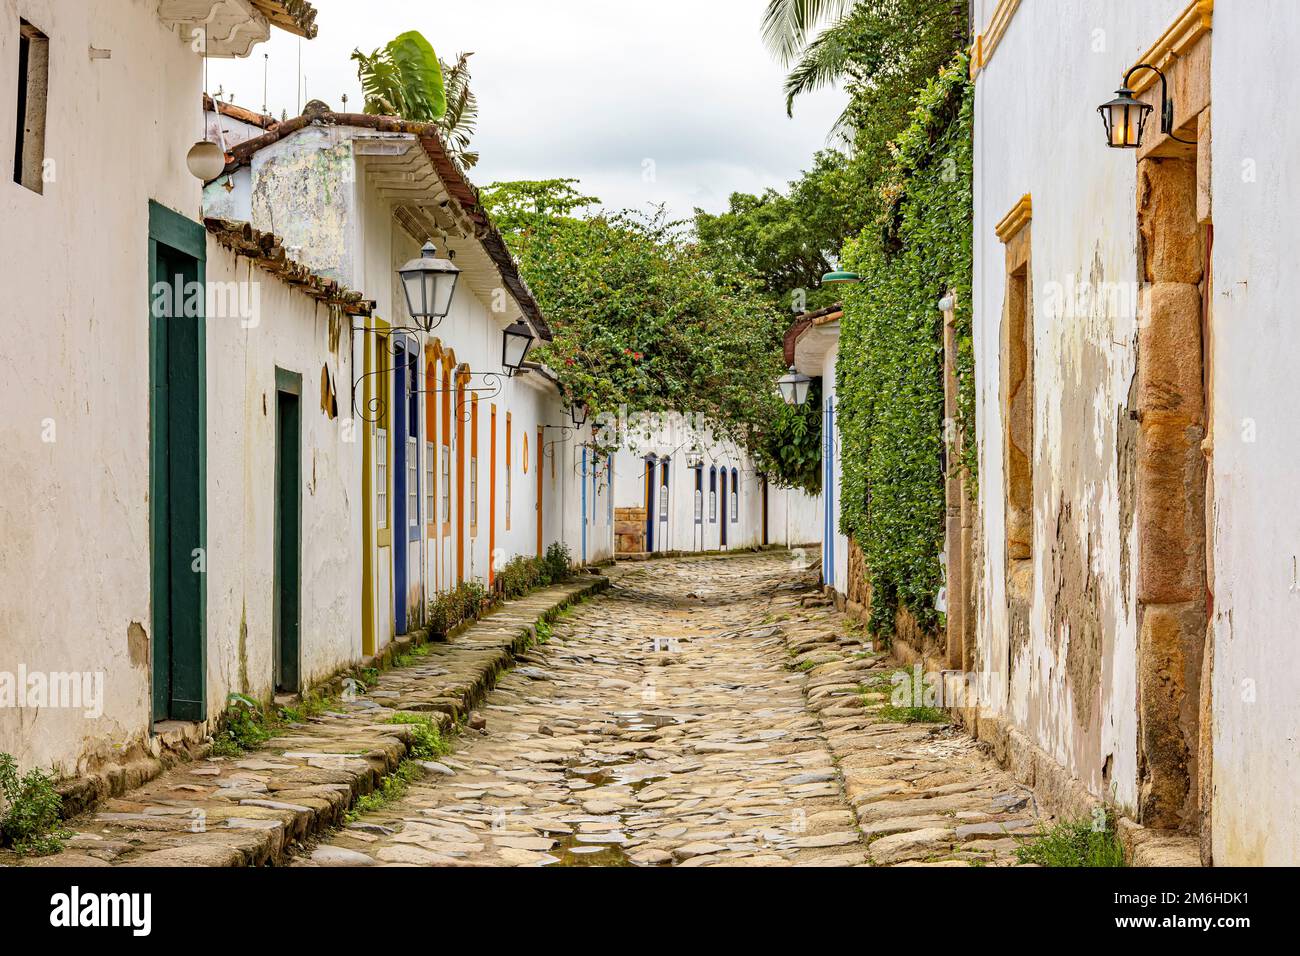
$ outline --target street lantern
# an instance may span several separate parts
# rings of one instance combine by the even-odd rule
[[[528,353],[535,341],[532,329],[521,319],[516,321],[503,331],[503,341],[502,365],[508,375],[512,375],[520,369]]]
[[[586,422],[588,411],[586,404],[580,401],[573,401],[570,406],[570,413],[571,419],[575,428],[581,428]]]
[[[861,278],[857,273],[838,270],[824,274],[821,281],[823,285],[832,284],[843,284],[860,282]]]
[[[703,461],[703,455],[698,451],[692,450],[687,452],[686,460],[688,468],[693,469],[702,467]]]
[[[1116,97],[1098,107],[1107,136],[1107,145],[1112,148],[1135,149],[1141,146],[1146,120],[1154,108],[1135,99],[1130,83],[1131,76],[1141,70],[1152,70],[1159,78],[1161,87],[1160,132],[1168,136],[1171,140],[1189,145],[1196,145],[1196,141],[1182,139],[1174,134],[1174,104],[1168,93],[1167,77],[1158,67],[1143,63],[1130,68],[1125,75],[1120,89],[1116,91]]]
[[[1127,86],[1127,79],[1125,85],[1116,91],[1116,97],[1098,107],[1107,134],[1107,145],[1113,148],[1135,148],[1140,147],[1147,117],[1154,107],[1134,99],[1133,91]]]
[[[781,377],[777,382],[782,398],[787,405],[794,406],[801,406],[806,404],[811,378],[798,372],[792,364],[787,375]]]
[[[458,278],[461,271],[451,260],[436,258],[437,249],[432,242],[427,242],[422,248],[421,257],[409,261],[399,271],[411,316],[427,331],[431,331],[449,312]]]

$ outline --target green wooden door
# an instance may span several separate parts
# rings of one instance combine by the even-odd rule
[[[300,690],[301,552],[301,377],[277,369],[275,552],[274,567],[275,608],[275,687],[277,691],[296,692]]]
[[[205,400],[204,231],[199,225],[151,203],[150,214],[151,462],[151,556],[153,616],[153,714],[156,721],[171,719],[197,721],[206,719],[205,542]]]

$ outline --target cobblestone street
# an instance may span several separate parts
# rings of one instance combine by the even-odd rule
[[[399,800],[348,824],[296,859],[295,865],[764,865],[1001,864],[1014,862],[1015,831],[1037,823],[1034,796],[994,765],[969,738],[939,723],[886,723],[873,713],[886,702],[891,664],[864,648],[861,635],[825,601],[788,554],[767,553],[720,559],[660,560],[617,570],[613,589],[572,609],[556,621],[548,641],[521,655],[478,710],[486,726],[462,733],[451,756],[425,763],[426,774]]]

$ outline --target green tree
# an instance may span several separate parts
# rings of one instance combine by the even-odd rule
[[[484,190],[483,200],[519,260],[522,272],[551,323],[555,339],[536,352],[555,372],[567,395],[586,402],[594,419],[625,404],[631,411],[671,411],[698,415],[718,433],[754,451],[781,410],[774,382],[781,373],[778,347],[783,324],[755,281],[730,259],[717,255],[692,239],[681,223],[669,221],[662,210],[650,215],[599,210],[597,199],[581,194],[574,179],[497,183]]]
[[[868,143],[883,146],[892,134],[902,129],[915,92],[969,42],[967,0],[769,0],[762,26],[765,42],[782,63],[791,67],[785,86],[788,112],[799,96],[842,82],[850,94],[850,103],[833,130],[838,137],[861,148],[865,132]]]
[[[761,195],[732,194],[728,211],[715,215],[696,209],[695,228],[701,244],[715,254],[732,259],[738,267],[754,275],[775,304],[797,313],[836,302],[835,290],[820,288],[821,276],[834,267],[843,244],[874,216],[877,204],[873,195],[862,187],[864,177],[855,159],[833,150],[818,152],[811,167],[783,193],[771,188]]]
[[[358,74],[365,99],[363,110],[367,113],[398,116],[414,122],[439,122],[447,112],[447,97],[441,64],[431,44],[417,31],[407,31],[367,56],[356,48],[351,57],[358,65]]]

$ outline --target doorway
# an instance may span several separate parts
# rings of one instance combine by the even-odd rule
[[[408,629],[407,608],[409,575],[408,520],[408,485],[410,478],[408,472],[410,452],[408,445],[409,424],[408,417],[410,364],[405,346],[398,342],[393,342],[394,368],[394,391],[391,405],[393,464],[392,532],[394,621],[396,635],[406,634]]]
[[[646,532],[645,549],[647,553],[655,552],[655,523],[656,475],[656,460],[652,457],[645,459],[645,486]]]
[[[720,487],[720,507],[721,515],[720,538],[720,548],[726,550],[728,543],[729,507],[728,484],[728,470],[724,466],[720,471],[721,482]]]
[[[149,208],[150,336],[150,480],[152,640],[152,710],[154,720],[206,720],[206,508],[206,473],[205,230],[199,225],[152,201]]]
[[[301,615],[301,375],[276,368],[275,518],[274,523],[274,684],[276,692],[295,693],[301,688],[300,643]]]
[[[543,480],[544,428],[540,426],[537,430],[536,453],[536,512],[537,556],[542,557],[544,549],[544,501]]]

